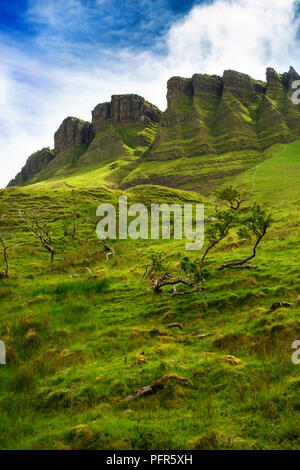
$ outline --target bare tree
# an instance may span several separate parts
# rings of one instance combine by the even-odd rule
[[[22,213],[22,211],[19,211],[20,218],[31,232],[35,236],[39,239],[42,245],[50,254],[50,260],[51,270],[55,269],[54,268],[54,259],[55,251],[54,244],[51,231],[50,233],[45,224],[39,218],[38,213],[34,212],[32,215],[32,220],[29,220],[27,216]]]
[[[106,261],[108,261],[111,256],[112,258],[115,254],[115,252],[114,248],[108,245],[106,239],[102,239],[100,240],[99,240],[98,244],[101,244],[104,250],[106,258]],[[98,222],[98,220],[94,225],[88,237],[88,238],[92,237],[97,228]]]
[[[104,239],[102,240],[101,241],[102,245],[104,249],[104,251],[106,255],[106,260],[107,262],[110,257],[115,255],[115,251],[114,250],[111,246],[107,245],[107,243],[105,239]]]
[[[2,235],[0,235],[0,241],[2,245],[3,249],[3,255],[6,266],[6,269],[4,273],[2,274],[6,277],[8,277],[9,271],[8,250],[8,247],[6,245]]]
[[[72,218],[73,216],[73,225],[72,238],[75,238],[77,231],[77,219],[81,218],[80,217],[80,214],[75,210],[73,213]]]

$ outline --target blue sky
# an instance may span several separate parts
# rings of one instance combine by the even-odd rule
[[[250,74],[263,80],[267,66],[273,66],[282,72],[292,65],[297,69],[299,62],[299,2],[294,0],[178,0],[11,0],[0,2],[0,150],[0,187],[4,186],[24,164],[29,155],[44,146],[53,146],[53,134],[65,116],[74,115],[84,119],[90,119],[93,107],[100,102],[109,100],[112,93],[138,93],[161,108],[165,108],[166,80],[174,75],[190,76],[195,73],[213,73],[222,74],[224,69],[231,68]]]
[[[184,15],[196,4],[201,4],[204,0],[151,0],[147,1],[119,0],[105,1],[87,0],[82,2],[93,28],[93,34],[97,36],[97,41],[104,45],[115,47],[117,39],[120,46],[131,46],[137,48],[152,47],[158,39],[163,37],[170,25]],[[78,2],[52,2],[54,5],[51,9],[51,2],[36,2],[28,0],[1,1],[0,7],[1,29],[10,35],[14,35],[30,43],[30,39],[36,37],[45,25],[49,26],[46,21],[41,21],[41,15],[30,15],[30,9],[37,11],[49,8],[53,12],[56,8],[55,3],[67,6],[57,8],[57,11],[65,11],[73,3],[73,20],[76,16],[74,5]],[[80,17],[75,27],[60,31],[73,42],[83,41],[89,43],[91,39],[91,30],[85,30],[84,24],[80,24]]]

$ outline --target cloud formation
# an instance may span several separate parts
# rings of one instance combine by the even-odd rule
[[[95,35],[87,40],[85,34],[97,21],[94,1],[68,0],[69,8],[65,17],[60,9],[61,2],[56,0],[44,1],[31,0],[31,6],[25,17],[37,31],[29,50],[5,37],[0,38],[0,135],[1,157],[0,187],[5,186],[24,164],[28,155],[45,146],[53,147],[53,134],[62,120],[70,114],[85,119],[90,119],[90,112],[97,103],[109,100],[111,94],[124,93],[138,93],[161,108],[165,108],[166,80],[174,75],[190,76],[196,73],[207,73],[222,74],[224,69],[233,69],[250,74],[256,78],[264,80],[266,66],[273,66],[283,72],[291,65],[297,66],[299,62],[298,45],[299,18],[295,15],[298,1],[288,0],[218,0],[196,6],[184,17],[174,23],[152,48],[141,49],[135,46],[135,41],[125,47],[116,40],[113,47],[108,47]],[[103,8],[111,0],[98,0],[97,8]],[[142,0],[144,4],[149,6],[149,0]],[[105,19],[113,23],[114,17]]]

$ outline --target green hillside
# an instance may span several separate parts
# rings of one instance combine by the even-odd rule
[[[208,131],[203,153],[151,162],[156,151],[151,124],[146,130],[132,126],[104,131],[81,153],[72,168],[69,162],[42,181],[36,176],[23,187],[13,187],[0,191],[0,230],[8,250],[10,269],[8,278],[0,278],[0,339],[7,344],[7,364],[0,367],[0,449],[300,449],[300,390],[299,367],[292,363],[292,343],[300,338],[300,304],[295,303],[300,293],[299,240],[300,216],[300,141],[273,144],[271,148],[228,149],[215,156]],[[206,216],[215,216],[215,204],[211,197],[213,188],[230,183],[250,190],[249,206],[255,200],[272,213],[274,221],[251,263],[256,269],[231,269],[218,271],[213,267],[249,255],[253,241],[238,238],[235,228],[211,253],[206,265],[210,272],[204,292],[175,296],[154,293],[148,280],[143,275],[153,256],[161,254],[170,270],[176,272],[187,253],[184,248],[185,241],[163,240],[127,240],[109,241],[116,255],[107,257],[94,232],[97,206],[105,201],[117,204],[119,194],[127,194],[129,202],[156,203],[204,202]],[[21,220],[20,211],[30,217],[30,210],[37,210],[55,244],[54,270],[50,271],[49,254]],[[107,136],[112,149],[118,149],[118,158],[96,159],[92,149]],[[152,385],[153,393],[128,400],[123,400],[137,390]],[[202,252],[188,252],[191,261],[199,263]],[[205,126],[191,118],[204,140]],[[212,101],[207,106],[207,123],[216,103]],[[192,149],[194,143],[182,142],[181,150]],[[167,136],[159,131],[157,139],[171,139],[172,129]],[[284,302],[278,309],[269,310],[273,302]],[[0,271],[6,269],[1,250]],[[256,115],[255,105],[246,115]],[[237,104],[234,99],[231,108],[234,115]],[[181,102],[182,108],[187,109],[191,103]],[[76,214],[76,232],[74,236],[74,214]],[[84,166],[88,153],[90,165]],[[249,98],[243,95],[243,107]],[[252,128],[245,118],[245,128]],[[189,140],[187,129],[184,139]]]
[[[287,73],[279,74],[272,68],[267,69],[265,82],[255,80],[249,76],[232,70],[225,71],[222,77],[196,74],[191,78],[172,77],[167,84],[167,109],[163,113],[156,107],[138,95],[113,95],[110,102],[98,104],[92,112],[92,121],[88,122],[72,117],[66,118],[54,135],[54,150],[44,149],[30,156],[26,164],[9,186],[21,186],[46,181],[64,181],[67,186],[74,177],[82,179],[83,174],[89,175],[84,184],[121,189],[147,184],[197,191],[206,195],[230,178],[243,173],[266,159],[272,151],[274,145],[292,142],[300,138],[300,107],[292,104],[292,83],[300,77],[292,67]]]

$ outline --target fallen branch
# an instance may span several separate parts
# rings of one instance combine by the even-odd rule
[[[169,336],[169,334],[157,328],[155,328],[149,331],[150,336],[151,335],[154,336],[158,335],[156,336]]]
[[[135,391],[131,394],[126,397],[123,401],[129,401],[133,399],[137,398],[144,395],[147,395],[155,393],[155,392],[152,386],[150,385],[149,385]]]
[[[299,305],[300,303],[300,295],[297,300],[294,303],[281,301],[277,301],[272,304],[270,308],[269,313],[277,310],[281,308],[291,308],[296,305]]]
[[[175,322],[173,323],[172,323],[166,326],[167,329],[178,328],[182,330],[183,329],[183,325],[181,323]]]
[[[204,334],[196,335],[197,338],[201,340],[202,339],[203,339],[214,336],[214,333],[208,333]]]
[[[149,395],[153,394],[164,388],[166,384],[172,381],[179,384],[184,385],[190,385],[190,383],[189,379],[181,377],[175,374],[173,375],[167,375],[162,377],[162,378],[155,381],[151,384],[135,391],[122,400],[126,402],[140,397],[142,396]]]
[[[170,280],[166,279],[166,276],[163,276],[163,277],[155,279],[153,283],[152,289],[156,292],[158,293],[162,292],[162,288],[166,286],[175,286],[179,284],[185,285],[186,286],[191,287],[191,284],[184,280],[180,278],[174,280]],[[174,291],[176,294],[176,289],[175,291],[173,289],[173,294],[171,294],[174,295]]]
[[[101,239],[102,246],[103,244],[104,251],[106,254],[106,261],[108,261],[109,257],[115,255],[115,252],[113,248],[108,245],[105,239],[103,239],[102,241]]]

